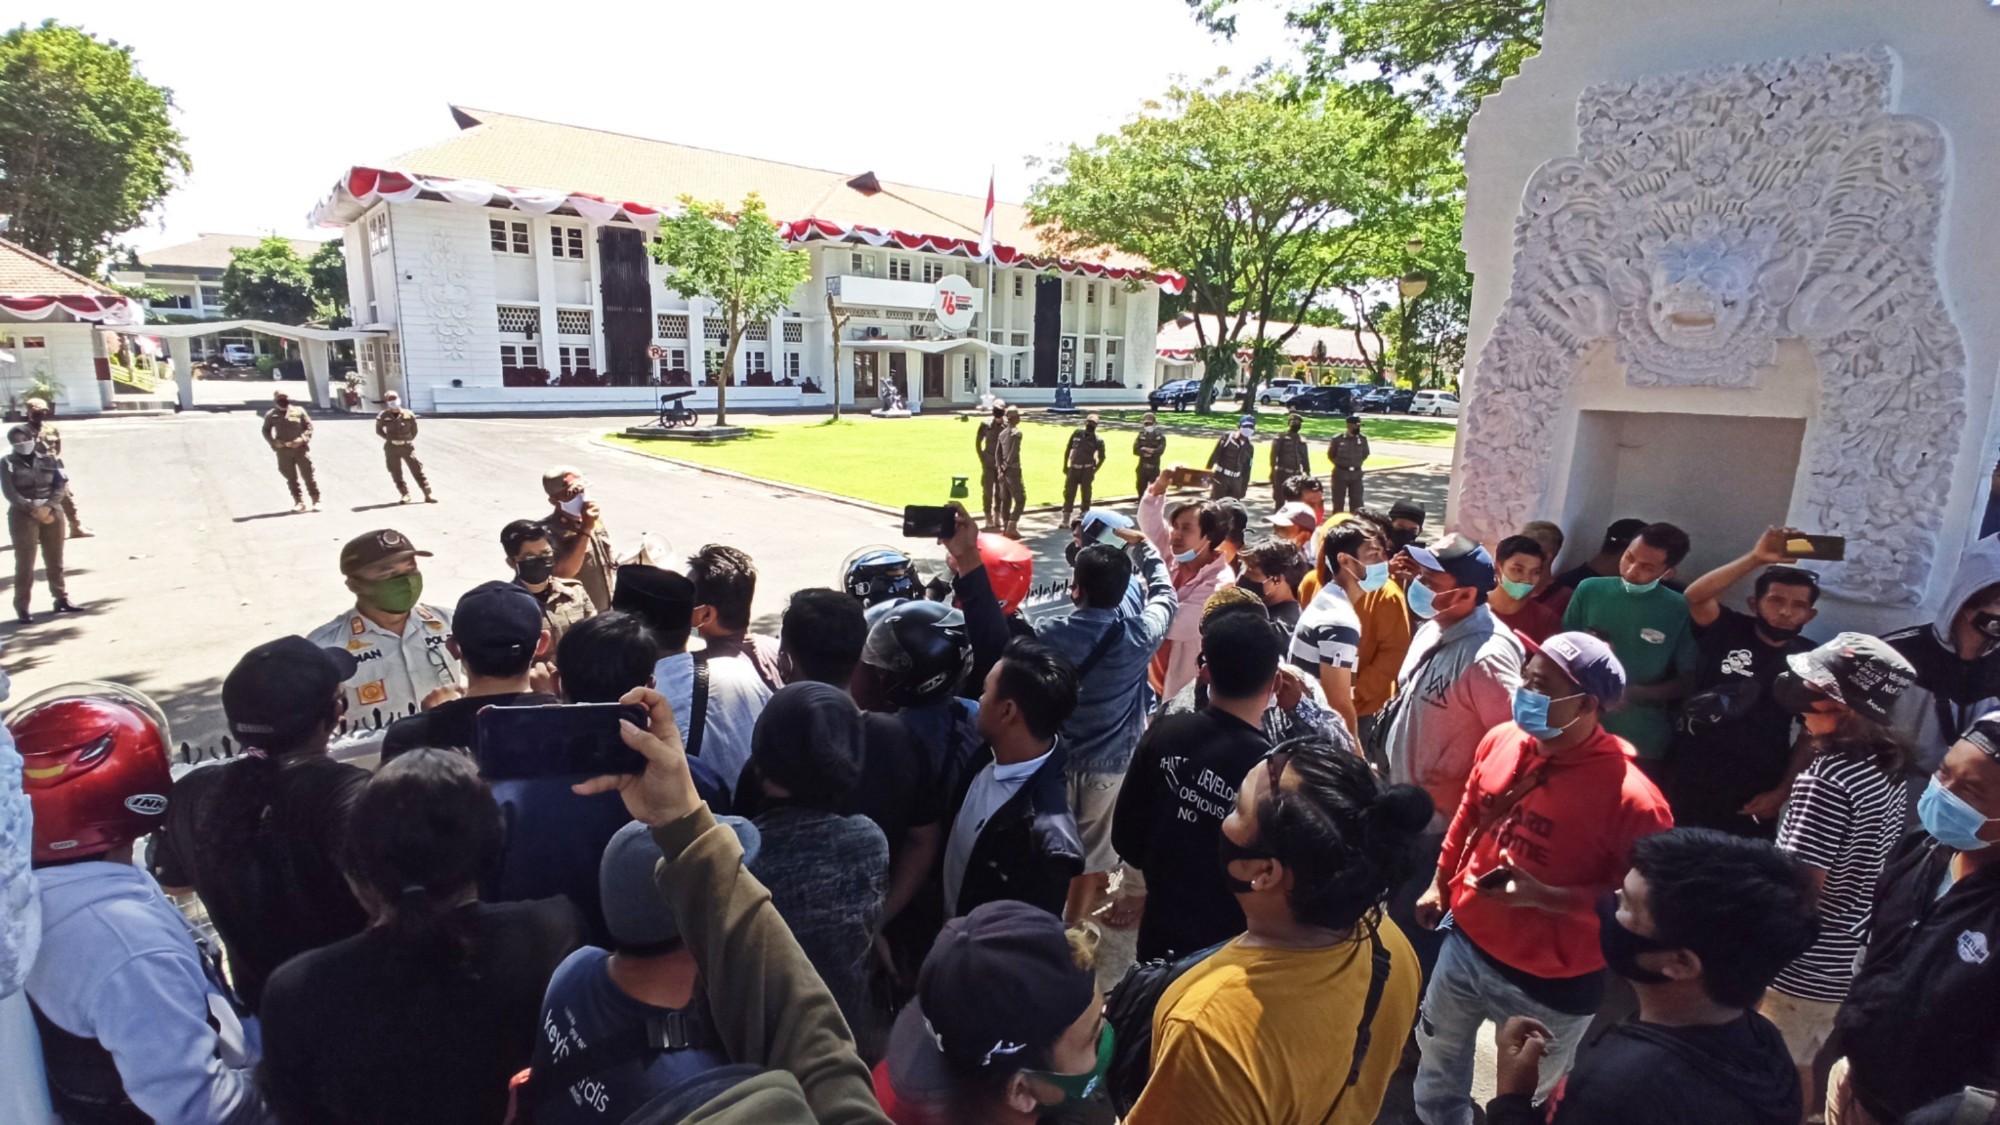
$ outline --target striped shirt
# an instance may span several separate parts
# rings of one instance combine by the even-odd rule
[[[1314,678],[1318,677],[1322,664],[1354,671],[1358,669],[1361,623],[1357,611],[1339,585],[1324,588],[1303,611],[1293,637],[1290,652],[1291,661]]]
[[[1821,924],[1818,941],[1778,974],[1773,986],[1786,994],[1803,999],[1836,1003],[1844,1000],[1868,938],[1875,888],[1887,854],[1903,830],[1908,789],[1869,758],[1830,752],[1817,757],[1797,779],[1780,823],[1776,845],[1797,859],[1827,872],[1819,903]]]

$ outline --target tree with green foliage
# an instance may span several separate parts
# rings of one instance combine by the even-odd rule
[[[768,321],[789,303],[798,287],[811,278],[808,257],[782,240],[760,197],[753,192],[734,210],[718,202],[701,202],[683,195],[681,212],[661,222],[657,239],[650,245],[654,259],[674,271],[665,284],[685,297],[710,301],[726,328],[726,351],[717,380],[717,426],[726,425],[726,388],[734,372],[737,353],[745,332],[752,324]]]
[[[172,125],[172,92],[143,78],[133,67],[132,49],[48,19],[35,29],[22,25],[0,36],[0,214],[10,215],[9,239],[80,272],[94,274],[120,233],[134,229],[191,169],[182,134]]]
[[[347,311],[349,297],[345,257],[341,240],[333,239],[323,243],[305,263],[315,304],[315,319],[331,328],[344,328],[352,323]]]
[[[231,250],[231,263],[224,271],[221,284],[225,316],[235,319],[254,319],[294,325],[306,323],[316,311],[313,277],[305,261],[286,238],[272,236],[263,238],[256,246]]]
[[[1461,137],[1479,98],[1493,92],[1540,48],[1545,0],[1287,0],[1286,22],[1303,33],[1308,79],[1320,82],[1365,82],[1403,99]],[[1242,0],[1187,0],[1200,22],[1227,37],[1235,32],[1234,10]]]
[[[1254,402],[1257,385],[1275,373],[1286,342],[1324,298],[1371,278],[1372,248],[1413,222],[1408,212],[1431,202],[1424,192],[1450,176],[1449,146],[1439,144],[1424,123],[1393,100],[1366,90],[1326,87],[1307,95],[1282,75],[1239,88],[1177,87],[1113,134],[1070,148],[1031,193],[1028,207],[1046,242],[1066,254],[1113,249],[1185,275],[1204,372],[1196,410],[1209,412],[1217,382],[1234,373],[1240,349],[1251,353],[1251,372],[1242,393],[1246,410]]]

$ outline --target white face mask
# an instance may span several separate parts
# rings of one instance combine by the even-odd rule
[[[587,504],[587,493],[580,492],[575,497],[560,502],[560,508],[569,515],[580,517]]]
[[[386,409],[395,410],[399,410],[401,405],[399,399],[392,397],[384,400]]]
[[[33,452],[36,443],[32,440],[20,441],[11,443],[13,451],[19,455],[25,456],[29,455]]]

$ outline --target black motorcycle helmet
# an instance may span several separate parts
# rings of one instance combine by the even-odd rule
[[[873,606],[895,600],[918,597],[923,593],[922,584],[912,560],[906,553],[887,546],[870,546],[857,549],[843,562],[841,572],[842,587],[863,602],[864,606]]]
[[[896,708],[927,705],[949,697],[959,689],[972,669],[973,652],[962,611],[948,604],[925,600],[906,600],[875,605],[867,611],[870,627],[856,679],[857,694]]]

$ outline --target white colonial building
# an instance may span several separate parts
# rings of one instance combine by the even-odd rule
[[[96,414],[109,408],[113,400],[111,370],[101,328],[134,326],[141,320],[138,305],[108,287],[0,238],[0,400],[0,410],[12,413],[29,394],[51,395],[60,414]]]
[[[454,108],[459,134],[381,167],[352,167],[314,213],[316,223],[343,228],[355,327],[385,333],[358,346],[365,399],[397,387],[416,410],[435,412],[652,409],[662,388],[693,386],[696,407],[711,405],[726,344],[723,326],[705,305],[672,291],[670,271],[652,261],[645,247],[662,216],[682,195],[734,204],[757,192],[788,238],[811,256],[812,274],[780,316],[752,328],[729,375],[731,406],[768,408],[829,403],[835,319],[842,324],[840,396],[868,406],[893,384],[914,408],[972,404],[989,391],[1016,402],[1049,402],[1067,381],[1078,403],[1135,401],[1154,385],[1159,291],[1184,284],[1134,261],[1043,258],[1022,207],[998,204],[992,258],[979,254],[984,198],[880,181],[873,173],[837,173],[477,110]],[[939,317],[942,290],[972,294],[973,314]]]

